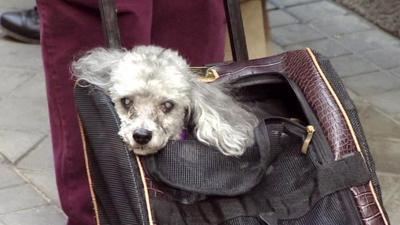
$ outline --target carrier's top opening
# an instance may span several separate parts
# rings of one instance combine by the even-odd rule
[[[249,76],[242,78],[240,78],[231,83],[233,92],[238,101],[242,102],[247,106],[249,110],[256,114],[260,119],[272,116],[276,116],[296,119],[296,120],[305,125],[309,123],[306,118],[299,99],[283,74],[277,73],[267,73],[263,74],[259,74],[256,76]]]

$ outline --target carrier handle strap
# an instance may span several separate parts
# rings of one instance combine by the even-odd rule
[[[225,8],[226,18],[230,40],[232,55],[234,61],[244,61],[249,59],[248,54],[245,35],[240,7],[240,3],[239,0],[224,0]]]
[[[247,49],[245,36],[242,19],[240,8],[239,0],[225,0],[225,9],[232,52],[233,60],[238,61],[248,60],[248,53]],[[122,47],[120,34],[118,24],[117,11],[116,6],[114,0],[99,0],[99,8],[100,10],[104,36],[106,39],[106,43],[107,47],[117,49]]]
[[[122,47],[121,42],[120,34],[118,24],[117,11],[114,0],[99,0],[99,6],[101,17],[104,35],[106,39],[106,44],[108,48],[111,48],[118,49]]]

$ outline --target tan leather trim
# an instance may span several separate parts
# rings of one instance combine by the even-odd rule
[[[306,48],[306,49],[318,71],[321,77],[329,90],[340,110],[342,114],[351,133],[353,139],[355,143],[357,151],[361,152],[361,148],[352,126],[349,118],[344,108],[332,87],[321,68],[314,54],[310,48]],[[377,195],[371,181],[368,184],[370,188],[374,198],[375,202],[378,207],[384,221],[385,225],[389,225],[387,218],[386,218],[379,201],[378,200]],[[363,156],[365,162],[365,160],[364,155],[360,154]]]
[[[135,157],[137,161],[141,177],[144,188],[144,190],[146,205],[148,214],[149,222],[150,225],[155,225],[154,222],[152,215],[151,208],[150,200],[148,191],[147,184],[145,177],[144,172],[139,156],[136,155]]]
[[[93,205],[95,213],[96,225],[100,225],[100,220],[97,201],[96,198],[93,187],[93,182],[91,178],[91,175],[89,166],[89,162],[87,152],[87,146],[83,128],[81,120],[78,115],[78,120],[80,130],[81,138],[83,146],[84,154],[85,166],[87,174],[90,192]]]

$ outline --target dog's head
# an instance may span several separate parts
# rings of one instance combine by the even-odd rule
[[[194,135],[202,142],[216,147],[223,153],[227,155],[241,155],[247,147],[253,143],[253,135],[252,130],[256,123],[256,118],[242,108],[230,97],[222,92],[220,88],[200,82],[195,75],[191,73],[185,60],[174,51],[153,46],[139,46],[129,51],[125,50],[108,50],[100,48],[90,51],[83,57],[73,63],[73,72],[78,80],[84,80],[101,88],[108,93],[114,103],[121,122],[119,134],[135,153],[142,155],[154,153],[163,148],[170,139],[178,139],[186,123],[188,118],[192,118],[195,125]]]

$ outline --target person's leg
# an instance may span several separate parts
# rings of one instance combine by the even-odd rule
[[[80,1],[46,0],[37,0],[41,21],[42,34],[41,40],[46,80],[48,101],[56,174],[58,189],[62,207],[68,218],[68,225],[90,225],[94,224],[93,206],[91,201],[83,155],[80,133],[74,101],[73,90],[74,83],[70,73],[70,65],[73,58],[89,49],[100,46],[104,46],[104,39],[96,1],[91,5],[80,5]],[[119,4],[120,25],[124,28],[121,32],[125,45],[130,46],[137,44],[149,44],[150,40],[151,5],[148,0],[136,0],[129,4]],[[119,1],[123,3],[128,1]]]
[[[211,63],[224,61],[224,47],[226,28],[223,0],[176,0],[172,1],[168,0],[158,0],[153,2],[153,15],[152,38],[152,43],[164,47],[175,49],[181,52],[184,57],[187,58],[190,64],[199,66]]]

